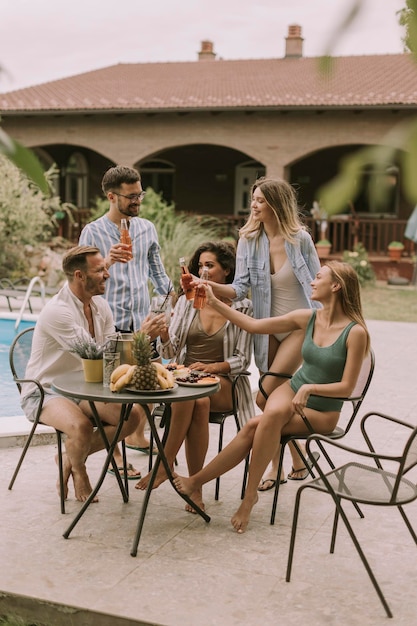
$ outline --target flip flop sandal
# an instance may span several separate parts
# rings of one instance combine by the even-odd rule
[[[274,479],[264,479],[258,487],[258,491],[260,492],[264,492],[275,488],[276,484],[276,480]],[[280,485],[286,483],[287,481],[286,479],[282,479],[281,481],[280,479]],[[268,482],[272,484],[264,488],[261,488],[266,484],[264,483],[268,483]]]
[[[288,474],[287,478],[290,480],[296,481],[300,481],[304,480],[309,476],[309,472],[308,467],[310,470],[313,466],[312,462],[309,458],[306,462],[306,466],[305,467],[296,469],[292,466],[291,472]],[[313,455],[316,461],[320,458],[320,454],[314,451]],[[302,476],[298,477],[293,476],[294,473],[299,473],[302,472]]]
[[[143,453],[149,455],[150,450],[150,446],[142,447],[135,446],[127,444],[125,444],[126,446],[126,448],[138,451]],[[154,447],[151,454],[156,455],[158,452],[157,448]]]
[[[141,473],[139,472],[138,474],[134,475],[129,475],[127,476],[128,480],[140,480],[141,478]],[[126,467],[127,471],[135,471],[135,469],[131,463],[128,463]],[[119,472],[122,479],[124,479],[124,470],[123,466],[119,467],[118,468]],[[115,472],[112,467],[107,470],[107,474],[108,473],[112,475],[115,476]]]

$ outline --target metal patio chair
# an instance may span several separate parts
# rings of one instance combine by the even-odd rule
[[[13,377],[20,394],[22,389],[22,384],[28,382],[34,383],[38,387],[40,394],[40,398],[36,416],[29,434],[27,438],[18,462],[8,487],[10,491],[13,486],[28,449],[30,445],[37,426],[42,423],[40,419],[40,415],[42,410],[44,395],[44,391],[42,386],[38,380],[25,378],[26,367],[30,356],[32,345],[34,327],[30,327],[20,332],[14,339],[10,347],[9,354],[9,362]],[[61,431],[55,429],[57,438],[58,450],[58,460],[59,476],[61,513],[65,514],[65,503],[63,473],[62,444],[62,435]]]
[[[301,495],[308,488],[329,494],[335,503],[335,512],[329,553],[334,553],[339,516],[342,520],[389,618],[393,615],[342,506],[342,500],[348,500],[355,504],[372,505],[380,507],[397,507],[416,545],[417,535],[403,509],[404,505],[417,499],[417,486],[414,480],[406,479],[404,475],[417,465],[417,427],[395,418],[381,413],[369,412],[361,419],[361,431],[369,451],[354,449],[323,435],[313,434],[307,438],[306,451],[319,475],[317,478],[298,488],[296,496],[287,566],[286,581],[290,582]],[[389,451],[376,452],[368,431],[368,420],[378,419],[378,430],[385,425],[380,420],[396,424],[396,434],[408,431],[408,437],[400,454],[389,454]],[[351,458],[353,454],[355,459],[325,473],[312,453],[311,446],[314,442],[321,447],[330,446],[346,452]],[[390,470],[383,468],[383,464],[389,463]],[[309,506],[311,515],[312,502]]]
[[[375,364],[375,356],[372,348],[363,362],[361,370],[356,384],[351,396],[339,399],[345,402],[350,402],[352,406],[352,410],[348,418],[347,422],[343,427],[338,425],[328,437],[334,440],[342,438],[348,433],[352,426],[367,392],[373,376]],[[271,514],[270,524],[274,525],[280,485],[280,478],[283,465],[285,447],[291,440],[297,452],[304,463],[312,478],[315,477],[313,469],[306,464],[303,454],[297,443],[297,440],[306,440],[310,434],[315,432],[308,420],[304,415],[303,419],[309,431],[304,435],[287,435],[281,438],[281,443],[280,456]],[[271,376],[285,378],[292,378],[289,375],[270,372],[266,372],[260,377],[259,384],[259,388],[264,397],[268,397],[264,389],[262,384],[267,376]],[[326,449],[319,444],[319,449],[329,464],[331,468],[335,467]],[[359,516],[361,513],[359,507],[356,506]]]
[[[239,409],[239,401],[236,389],[236,384],[241,376],[250,376],[250,371],[245,371],[234,376],[232,383],[232,407],[230,410],[221,412],[210,412],[209,417],[209,423],[219,425],[218,454],[222,451],[223,446],[224,424],[227,418],[233,416],[235,421],[237,433],[241,428],[238,417]],[[215,500],[219,500],[220,478],[217,476],[215,486]],[[242,492],[241,496],[243,499],[244,491],[244,486],[242,486]]]

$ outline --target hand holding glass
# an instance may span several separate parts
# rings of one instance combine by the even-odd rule
[[[165,314],[165,322],[168,327],[171,319],[172,305],[171,296],[158,295],[151,298],[151,303],[150,312],[152,316],[163,313]]]

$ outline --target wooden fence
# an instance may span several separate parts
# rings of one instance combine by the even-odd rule
[[[407,240],[404,240],[404,232],[408,221],[391,218],[356,217],[349,215],[340,215],[330,218],[328,225],[327,238],[332,242],[332,254],[342,254],[344,250],[352,250],[357,243],[362,243],[370,256],[387,256],[387,245],[394,240],[401,241],[406,244],[406,250],[412,250],[413,246],[407,246]],[[74,214],[75,224],[67,222],[63,224],[62,234],[73,242],[77,242],[82,229],[89,219],[90,209],[78,209]],[[238,238],[238,230],[246,222],[247,216],[222,215],[218,216],[223,224],[222,236]],[[314,242],[320,238],[320,224],[308,215],[304,220],[312,235]]]
[[[353,250],[356,243],[362,243],[370,256],[387,256],[387,245],[394,240],[403,242],[407,246],[407,241],[403,238],[407,220],[402,220],[391,218],[354,217],[349,215],[340,215],[330,219],[328,223],[327,238],[332,242],[332,254],[342,254],[344,250]],[[247,218],[231,216],[223,216],[225,221],[225,233],[229,236],[236,236],[239,229],[244,223]],[[315,242],[320,238],[320,223],[307,216],[304,220]],[[409,241],[409,249],[414,248]]]

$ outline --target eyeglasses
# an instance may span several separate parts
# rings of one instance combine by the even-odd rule
[[[112,193],[116,194],[115,195],[123,197],[131,201],[140,200],[140,201],[143,200],[147,192],[143,191],[138,194],[134,194],[126,195],[113,191]]]

